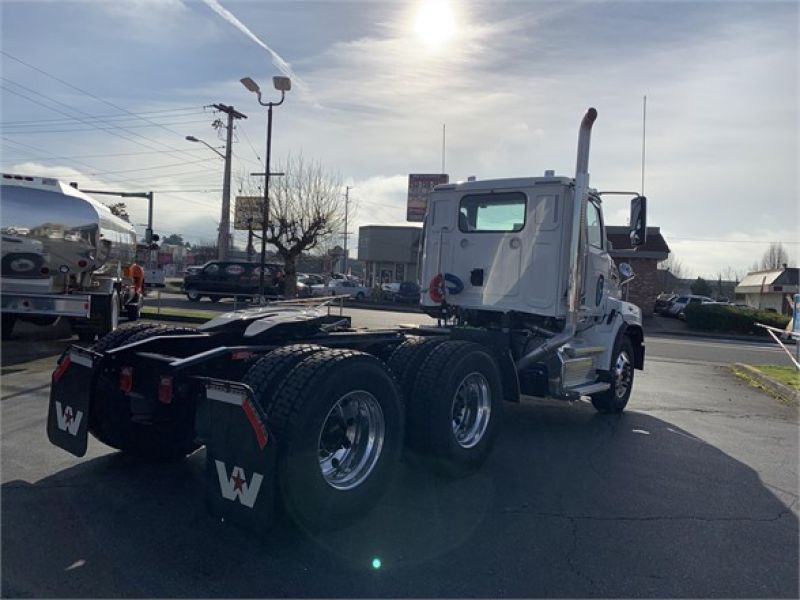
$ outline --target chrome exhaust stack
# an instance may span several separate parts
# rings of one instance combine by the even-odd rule
[[[569,278],[567,294],[568,310],[567,319],[564,330],[519,359],[516,364],[518,370],[522,370],[543,356],[563,345],[573,338],[576,332],[581,299],[586,248],[586,242],[583,224],[585,220],[589,186],[589,178],[588,165],[592,127],[597,117],[597,109],[589,108],[581,121],[578,140],[573,211],[570,238],[570,249]]]

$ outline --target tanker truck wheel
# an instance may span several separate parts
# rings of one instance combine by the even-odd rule
[[[144,459],[158,461],[180,459],[200,447],[195,441],[194,422],[194,404],[185,400],[171,403],[169,417],[150,424],[132,422],[130,418],[130,401],[119,389],[117,378],[102,375],[98,377],[92,396],[92,408],[90,412],[90,433],[100,441],[127,454]],[[137,324],[123,329],[128,335],[116,335],[118,330],[100,339],[97,345],[110,340],[102,349],[106,350],[158,336],[179,335],[196,332],[194,328],[180,327],[171,327],[149,324]]]
[[[268,422],[278,446],[278,481],[283,508],[300,527],[312,532],[339,528],[362,516],[376,504],[385,492],[396,470],[402,447],[404,418],[400,393],[392,376],[380,360],[365,353],[349,350],[322,350],[314,353],[295,366],[280,385],[267,409]]]
[[[408,439],[411,447],[430,461],[435,469],[447,475],[462,476],[477,470],[487,458],[493,446],[501,418],[503,399],[501,376],[496,362],[489,352],[480,344],[464,341],[446,341],[433,349],[417,374],[413,392],[407,399],[408,421]]]

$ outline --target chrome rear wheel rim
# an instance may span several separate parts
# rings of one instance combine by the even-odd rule
[[[335,489],[345,491],[358,487],[368,478],[377,463],[380,456],[385,438],[386,427],[384,415],[377,398],[369,392],[360,390],[350,392],[341,397],[330,410],[322,426],[318,439],[318,455],[320,471],[326,483]]]
[[[465,376],[456,388],[452,402],[451,416],[452,432],[457,443],[463,448],[467,449],[475,447],[483,438],[491,418],[491,389],[488,381],[482,373],[475,371]]]

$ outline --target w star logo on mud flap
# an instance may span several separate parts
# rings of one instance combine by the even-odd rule
[[[62,406],[60,402],[56,401],[55,403],[57,423],[58,427],[62,431],[66,431],[71,435],[76,436],[79,429],[83,414],[81,410],[74,413],[72,407],[67,405],[62,410]]]
[[[222,496],[226,499],[234,501],[238,498],[239,502],[249,508],[253,508],[255,502],[264,476],[254,472],[249,485],[247,482],[244,470],[238,466],[233,467],[230,479],[228,476],[225,464],[219,460],[215,460]]]

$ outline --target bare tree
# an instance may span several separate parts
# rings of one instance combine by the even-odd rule
[[[685,266],[675,253],[670,253],[668,258],[660,263],[659,268],[670,272],[677,279],[686,279],[687,270]]]
[[[761,270],[779,269],[789,262],[789,258],[788,253],[781,242],[773,242],[764,253],[759,266]]]
[[[130,223],[130,218],[125,202],[119,202],[113,204],[107,205],[111,212],[116,216]]]
[[[302,156],[291,156],[277,166],[277,170],[285,172],[284,176],[270,179],[270,200],[266,242],[274,246],[284,262],[285,276],[285,295],[291,297],[296,294],[296,262],[301,253],[311,251],[331,238],[333,234],[343,231],[344,202],[340,177],[325,171],[319,162],[305,160]],[[257,195],[254,186],[242,181],[242,189],[247,191],[249,195]]]

